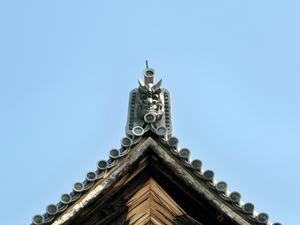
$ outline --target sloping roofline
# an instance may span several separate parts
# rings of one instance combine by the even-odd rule
[[[191,161],[190,156],[190,152],[187,148],[179,149],[178,144],[178,139],[172,136],[172,128],[170,94],[166,89],[161,88],[161,80],[155,85],[154,78],[154,69],[146,68],[144,72],[145,82],[139,82],[140,87],[131,92],[130,97],[128,115],[128,119],[126,127],[126,136],[121,141],[121,149],[112,149],[109,154],[109,160],[99,160],[96,171],[88,172],[84,181],[73,184],[73,191],[69,194],[63,194],[59,203],[49,205],[44,215],[35,215],[32,221],[32,225],[42,225],[47,224],[62,225],[83,209],[87,204],[95,199],[104,192],[138,161],[151,149],[160,159],[164,163],[171,169],[181,182],[188,184],[188,188],[193,190],[201,196],[208,200],[210,205],[216,209],[229,217],[238,224],[248,225],[253,224],[260,224],[271,225],[269,221],[269,216],[265,213],[255,213],[253,203],[242,203],[241,196],[238,192],[228,192],[226,182],[221,181],[217,183],[214,178],[214,172],[210,170],[202,171],[202,162],[198,159]],[[273,225],[281,225],[278,223],[274,223]]]
[[[251,215],[243,211],[243,206],[227,197],[225,193],[221,193],[217,191],[215,183],[209,177],[205,177],[199,168],[193,168],[193,161],[190,163],[176,150],[167,145],[159,139],[155,137],[148,136],[140,139],[140,141],[130,148],[126,156],[121,159],[114,161],[113,166],[96,182],[93,185],[89,191],[83,192],[81,197],[68,205],[63,213],[58,213],[52,221],[52,225],[63,225],[73,218],[84,209],[87,205],[95,200],[107,190],[142,159],[149,150],[153,151],[158,158],[170,169],[171,169],[180,181],[188,185],[190,189],[207,199],[211,204],[211,206],[234,221],[235,223],[243,225],[260,224],[255,214]]]

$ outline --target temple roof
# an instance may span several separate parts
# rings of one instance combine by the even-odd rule
[[[97,224],[112,224],[110,216],[116,212],[120,213],[124,211],[124,214],[119,214],[118,218],[122,218],[127,221],[133,220],[142,222],[133,224],[146,224],[147,220],[151,224],[168,224],[166,219],[171,217],[175,224],[226,224],[239,225],[266,224],[271,225],[268,214],[255,212],[253,203],[244,203],[239,192],[230,192],[225,181],[216,182],[213,170],[204,170],[201,161],[197,159],[192,160],[189,149],[179,147],[179,139],[173,136],[172,130],[170,96],[167,90],[161,88],[161,81],[155,84],[154,79],[154,70],[147,68],[144,73],[146,82],[139,82],[139,89],[134,89],[130,94],[128,117],[126,128],[126,137],[122,138],[120,148],[112,149],[109,153],[109,160],[99,160],[95,171],[88,172],[83,182],[74,183],[72,192],[63,194],[58,203],[48,205],[44,214],[33,216],[32,224],[40,225],[49,224],[58,225],[77,224],[89,224],[86,218],[97,220]],[[155,207],[150,207],[141,216],[137,216],[137,212],[143,211],[145,207],[153,202],[162,202]],[[111,208],[107,208],[108,202],[116,202]],[[194,221],[189,223],[180,221],[191,221],[197,217],[199,222]],[[100,210],[100,214],[93,214],[96,208]],[[195,206],[194,209],[188,206],[186,202]],[[141,196],[149,196],[141,201]],[[279,223],[273,223],[273,225],[279,225]],[[166,204],[170,205],[164,208]]]

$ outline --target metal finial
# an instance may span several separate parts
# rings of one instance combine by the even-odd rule
[[[148,70],[148,61],[146,59],[146,67]]]

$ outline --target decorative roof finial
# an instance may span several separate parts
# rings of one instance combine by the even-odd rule
[[[155,84],[155,73],[154,69],[148,67],[148,62],[146,59],[146,68],[144,71],[144,82],[138,79],[139,87],[131,91],[130,95],[129,106],[128,119],[126,127],[126,133],[128,137],[137,136],[142,136],[146,131],[151,130],[155,133],[160,136],[170,137],[172,132],[171,112],[170,93],[165,89],[161,88],[162,84],[162,80],[161,80]]]

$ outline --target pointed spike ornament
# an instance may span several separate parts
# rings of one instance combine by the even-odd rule
[[[148,60],[146,60],[146,68],[148,68]]]

